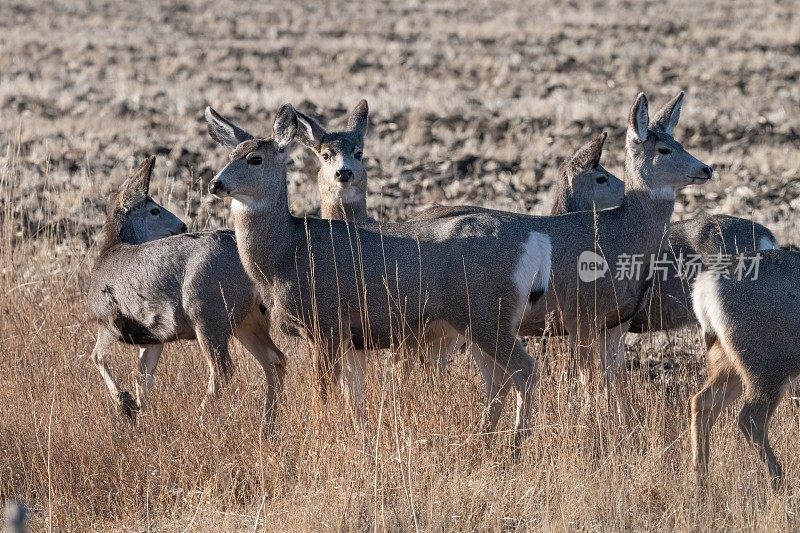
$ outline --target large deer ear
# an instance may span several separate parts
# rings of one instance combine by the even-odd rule
[[[316,120],[296,110],[296,114],[298,126],[297,131],[299,140],[305,145],[315,150],[319,149],[327,132]]]
[[[348,119],[347,129],[356,133],[357,133],[363,143],[365,137],[368,129],[369,110],[367,101],[363,98],[352,111]]]
[[[683,102],[684,102],[685,94],[682,90],[658,111],[650,123],[652,129],[657,129],[662,131],[673,136],[674,130],[678,123]]]
[[[254,138],[252,135],[233,123],[224,118],[209,106],[205,110],[205,116],[208,128],[209,135],[221,145],[229,149],[233,149],[241,143]]]
[[[574,168],[580,172],[595,168],[599,165],[603,150],[604,143],[607,137],[607,133],[603,132],[581,147],[570,159],[570,163]]]
[[[631,109],[629,116],[627,134],[628,139],[638,143],[646,142],[648,135],[648,124],[649,120],[648,101],[644,93],[639,93]]]
[[[147,197],[149,193],[149,189],[150,181],[156,158],[155,156],[150,156],[138,166],[122,185],[118,197],[120,205],[124,208],[128,208],[132,207]]]
[[[279,150],[283,151],[295,138],[298,132],[298,120],[296,112],[291,104],[286,103],[277,112],[273,125],[273,140],[277,143]]]

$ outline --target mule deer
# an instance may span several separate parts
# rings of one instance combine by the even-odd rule
[[[321,203],[321,217],[329,219],[350,220],[357,222],[365,222],[374,220],[368,214],[366,202],[367,184],[367,173],[362,161],[365,138],[368,126],[368,103],[363,98],[350,113],[345,131],[328,132],[314,119],[296,110],[299,125],[297,138],[305,145],[313,150],[319,159],[318,184]]]
[[[476,214],[439,220],[360,226],[344,221],[293,217],[288,208],[286,177],[287,150],[298,132],[298,118],[292,106],[286,103],[277,113],[271,137],[254,139],[237,128],[219,142],[232,150],[229,162],[210,183],[210,192],[221,198],[230,197],[239,249],[245,268],[263,294],[273,301],[273,319],[291,333],[302,335],[322,346],[313,353],[326,376],[330,369],[338,381],[349,389],[357,418],[361,419],[365,350],[398,347],[411,338],[421,338],[442,330],[467,331],[477,347],[506,380],[512,382],[518,394],[515,441],[518,447],[530,425],[534,388],[537,378],[537,363],[520,344],[515,334],[526,305],[542,296],[549,278],[551,239],[535,230],[532,224],[503,214]],[[485,428],[492,432],[497,419],[484,418]]]
[[[626,143],[625,177],[626,187],[624,199],[618,207],[595,212],[576,212],[548,217],[532,217],[528,215],[507,215],[522,220],[530,220],[537,229],[551,238],[553,243],[553,258],[551,291],[526,311],[519,330],[520,335],[540,335],[550,312],[556,311],[557,320],[576,345],[583,382],[589,381],[593,363],[591,352],[597,347],[607,390],[624,365],[621,342],[630,320],[641,307],[650,289],[645,272],[615,280],[608,271],[610,265],[619,265],[635,255],[648,259],[657,253],[668,227],[678,189],[688,185],[705,182],[711,178],[712,169],[688,153],[673,137],[684,98],[680,92],[649,121],[647,98],[642,93],[638,96],[629,116]],[[585,255],[607,269],[594,279],[589,274],[583,282],[576,268]],[[474,210],[471,206],[440,209],[440,216],[461,216]],[[498,402],[501,406],[506,391],[499,390]],[[603,143],[598,138],[595,150],[601,150]]]
[[[235,335],[262,366],[267,380],[265,407],[267,427],[271,425],[284,371],[284,356],[269,337],[269,325],[253,287],[239,260],[233,231],[227,230],[184,234],[186,226],[176,217],[149,197],[149,184],[156,157],[150,157],[137,168],[109,203],[107,219],[103,231],[105,239],[91,274],[88,302],[90,314],[100,326],[92,357],[112,396],[127,417],[134,420],[150,387],[165,343],[181,339],[196,339],[207,361],[210,373],[205,401],[217,396],[221,385],[230,377],[232,370],[228,348],[230,336]],[[116,341],[140,346],[136,398],[119,387],[105,361],[108,352]]]
[[[606,137],[604,132],[582,146],[558,168],[558,177],[554,186],[553,201],[551,215],[557,215],[579,211],[603,210],[619,206],[624,196],[625,186],[623,181],[603,167],[600,162]],[[462,337],[444,338],[440,350],[431,350],[435,356],[435,370],[441,374],[453,355],[466,342]],[[417,215],[414,220],[438,218],[473,212],[491,212],[491,209],[469,206],[462,207],[434,206]],[[559,321],[545,321],[533,324],[530,320],[521,324],[521,333],[527,336],[566,333]]]
[[[698,276],[694,286],[693,301],[694,310],[706,340],[708,377],[703,389],[691,399],[691,432],[694,468],[701,488],[707,475],[709,456],[709,432],[723,410],[742,394],[745,398],[738,417],[738,425],[745,438],[765,463],[774,489],[783,486],[783,470],[769,442],[768,431],[769,422],[790,381],[800,374],[800,358],[798,351],[800,318],[800,253],[783,250],[767,250],[748,254],[739,261],[749,260],[751,268],[756,260],[758,266],[749,271],[739,270],[741,263],[735,260],[724,272],[708,270]]]

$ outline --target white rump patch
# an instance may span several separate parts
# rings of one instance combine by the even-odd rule
[[[693,287],[692,296],[693,310],[700,324],[704,334],[713,333],[720,339],[726,331],[726,325],[727,321],[722,309],[719,296],[718,280],[713,272],[707,271],[700,274],[696,280]]]
[[[650,193],[651,199],[656,200],[670,200],[674,201],[676,198],[676,193],[674,189],[670,187],[659,187],[651,189]]]
[[[517,260],[514,273],[514,280],[520,299],[521,304],[516,318],[520,321],[527,305],[530,293],[534,291],[546,292],[549,283],[552,260],[552,244],[549,236],[540,232],[532,231],[525,242],[521,246],[521,252]]]
[[[768,236],[762,236],[759,242],[757,250],[759,251],[764,250],[773,250],[779,248],[778,244],[776,243],[774,239]]]

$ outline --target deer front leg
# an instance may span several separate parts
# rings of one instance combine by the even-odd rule
[[[115,379],[114,379],[106,362],[106,357],[111,348],[116,341],[114,334],[105,328],[101,328],[98,333],[96,343],[91,355],[91,360],[101,375],[114,402],[118,404],[124,416],[133,421],[135,420],[138,409],[137,403],[129,392],[121,390]]]
[[[357,350],[353,348],[349,348],[337,361],[335,368],[336,379],[341,389],[346,394],[354,424],[356,428],[362,428],[365,421],[364,406],[365,375],[366,369],[366,352],[362,350]]]
[[[229,338],[226,336],[216,336],[209,334],[202,328],[196,329],[196,336],[202,352],[206,359],[209,370],[209,379],[206,394],[201,404],[201,410],[205,409],[210,401],[218,398],[221,388],[230,380],[233,370],[229,352],[228,342]]]
[[[273,341],[269,332],[269,325],[267,321],[261,319],[260,314],[256,312],[251,314],[239,327],[236,332],[236,337],[254,357],[261,366],[265,374],[266,384],[264,411],[264,432],[269,433],[273,430],[280,395],[282,391],[285,374],[286,358],[284,354]]]
[[[598,340],[600,355],[600,361],[606,387],[608,389],[621,377],[623,377],[625,372],[625,354],[624,335],[627,331],[630,323],[629,321],[609,329],[604,329]]]

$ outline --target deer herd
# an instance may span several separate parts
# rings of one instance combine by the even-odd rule
[[[229,342],[233,336],[256,358],[266,376],[264,415],[267,430],[273,428],[285,377],[285,355],[273,340],[273,327],[307,341],[321,398],[326,399],[334,382],[342,388],[357,425],[363,421],[365,370],[376,350],[387,350],[407,366],[410,359],[427,358],[441,371],[463,346],[472,357],[485,383],[482,432],[494,434],[509,391],[516,395],[513,450],[518,451],[533,422],[539,362],[525,347],[521,338],[549,334],[567,337],[582,385],[601,387],[611,402],[619,403],[626,381],[623,335],[699,325],[706,341],[709,376],[703,389],[691,399],[691,433],[694,468],[702,488],[709,459],[709,431],[723,409],[740,395],[745,399],[737,423],[768,468],[774,488],[782,487],[783,472],[767,438],[769,420],[792,378],[800,372],[800,356],[793,349],[800,326],[800,254],[780,248],[770,230],[748,219],[710,214],[670,223],[679,189],[711,180],[713,169],[686,150],[673,136],[685,97],[681,92],[651,117],[646,96],[640,93],[628,114],[623,180],[600,165],[606,133],[593,138],[559,167],[551,216],[534,216],[470,206],[434,206],[408,221],[381,223],[367,213],[367,172],[362,160],[368,128],[368,106],[364,99],[351,111],[345,131],[327,131],[317,121],[286,104],[277,111],[270,133],[256,137],[207,107],[205,113],[210,136],[229,151],[228,161],[209,184],[211,195],[229,199],[235,228],[189,233],[185,224],[148,195],[154,156],[137,167],[108,204],[103,243],[91,275],[87,308],[99,327],[92,359],[125,416],[135,420],[151,387],[164,344],[178,340],[196,340],[207,362],[210,376],[204,404],[216,397],[232,372]],[[298,142],[318,156],[321,217],[295,217],[288,207],[287,164],[292,146]],[[140,349],[135,397],[118,385],[105,360],[117,342],[135,345]],[[634,257],[645,258],[645,276],[621,276],[600,272],[588,282],[579,273],[580,261],[586,252],[612,266]],[[724,253],[759,262],[757,275],[735,277],[736,261],[714,269],[681,269],[683,258],[697,255],[705,265]],[[666,258],[664,277],[652,276],[657,257]]]

